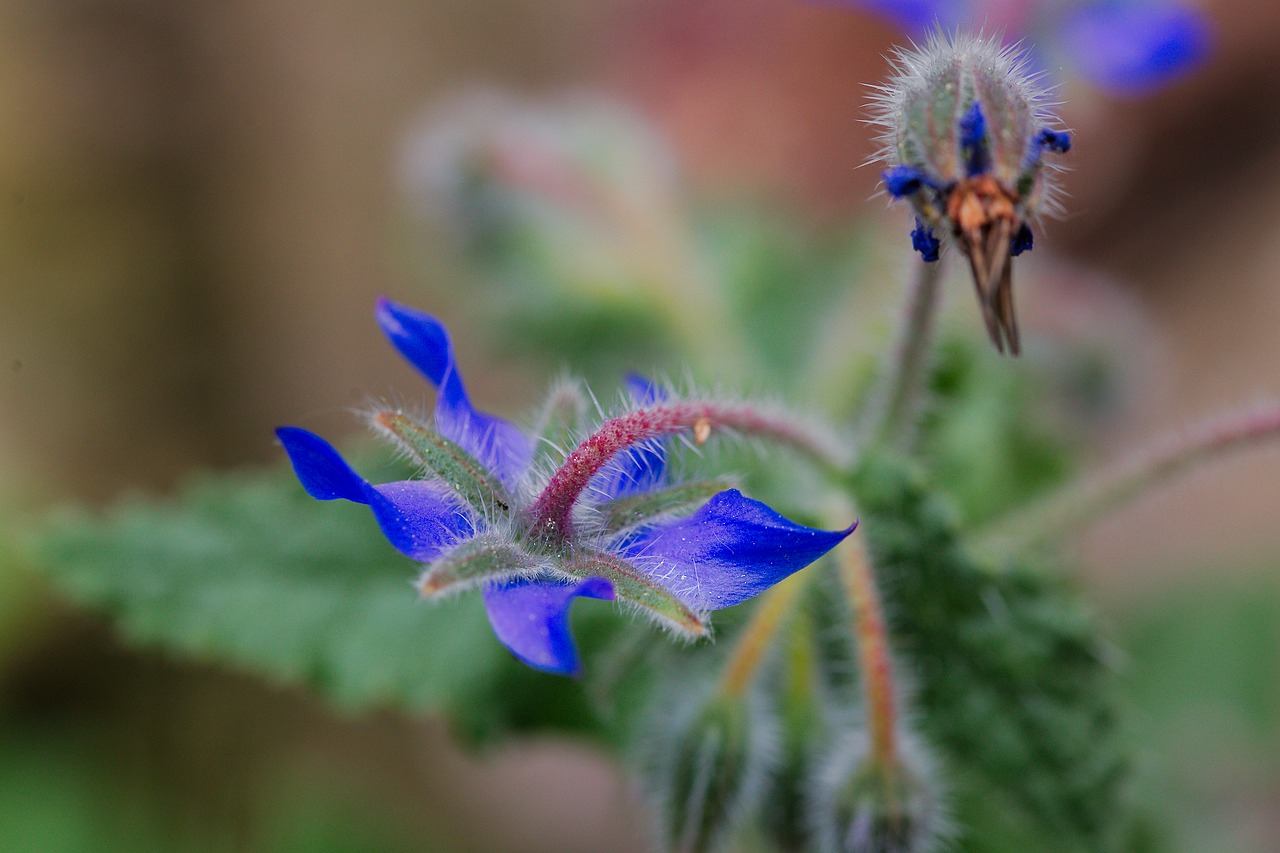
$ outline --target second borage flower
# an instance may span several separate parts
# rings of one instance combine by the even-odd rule
[[[991,38],[961,34],[950,36],[935,32],[920,48],[898,51],[892,76],[873,99],[873,123],[881,129],[879,160],[887,167],[881,176],[886,190],[893,198],[910,200],[917,216],[912,245],[928,263],[937,261],[943,240],[952,240],[968,259],[987,332],[998,351],[1018,355],[1021,347],[1013,305],[1012,258],[1033,247],[1030,221],[1042,212],[1055,210],[1054,163],[1044,161],[1044,152],[1063,153],[1070,149],[1070,138],[1047,109],[1046,94],[1027,64],[1025,55]]]
[[[821,531],[791,522],[767,506],[717,482],[669,483],[663,438],[686,432],[701,443],[713,431],[728,430],[804,447],[813,441],[800,426],[749,404],[669,398],[641,381],[633,381],[631,405],[587,435],[546,477],[533,460],[546,446],[505,420],[474,409],[457,368],[447,330],[434,317],[382,299],[377,306],[377,321],[391,342],[439,391],[432,424],[422,423],[394,409],[370,414],[373,429],[402,448],[423,470],[423,478],[373,486],[356,473],[324,438],[294,426],[276,430],[307,493],[320,500],[343,499],[368,505],[393,547],[426,565],[417,586],[424,596],[479,585],[496,637],[524,663],[549,672],[572,674],[579,663],[569,630],[569,608],[576,597],[617,599],[683,636],[703,636],[708,630],[705,613],[744,602],[822,556],[853,530]]]

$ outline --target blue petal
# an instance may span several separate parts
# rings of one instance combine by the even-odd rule
[[[692,607],[699,610],[715,610],[731,606],[751,598],[822,556],[852,532],[853,527],[840,531],[823,531],[793,523],[767,506],[732,489],[717,494],[691,517],[652,528],[622,546],[623,555],[637,562]]]
[[[898,164],[884,171],[881,176],[887,192],[894,198],[901,198],[912,195],[919,191],[925,182],[925,175],[919,170],[910,166]]]
[[[979,101],[975,101],[958,123],[961,150],[964,156],[967,176],[972,177],[986,173],[990,167],[990,155],[987,136],[987,121]]]
[[[490,622],[496,636],[519,660],[536,669],[558,674],[572,675],[578,672],[578,657],[569,628],[569,606],[577,596],[611,600],[614,596],[613,584],[602,578],[589,578],[576,585],[540,580],[519,580],[487,584],[483,594]]]
[[[495,416],[476,411],[469,398],[462,378],[456,367],[452,345],[446,328],[435,317],[380,298],[375,311],[378,323],[395,348],[440,390],[435,411],[436,424],[442,435],[457,443],[493,472],[508,486],[513,486],[529,464],[532,450],[529,440],[514,424]]]
[[[1162,86],[1203,62],[1208,53],[1210,34],[1207,18],[1191,8],[1153,0],[1101,0],[1079,10],[1066,21],[1062,31],[1063,42],[1080,73],[1096,85],[1117,94],[1138,95]]]
[[[596,477],[595,489],[607,500],[645,492],[663,485],[666,480],[667,453],[665,440],[655,439],[643,442],[620,454],[608,463]],[[636,406],[649,406],[666,399],[665,389],[636,374],[627,376],[627,386]]]
[[[320,500],[342,499],[370,506],[382,532],[397,550],[416,560],[428,561],[457,541],[474,535],[474,527],[445,489],[425,481],[400,481],[374,486],[358,475],[328,442],[311,432],[295,427],[281,427],[275,431],[287,452],[298,478],[309,495]]]
[[[1016,257],[1027,251],[1030,251],[1034,246],[1034,236],[1032,231],[1026,223],[1023,223],[1018,231],[1011,239],[1010,256]]]
[[[366,494],[369,484],[346,464],[340,455],[327,441],[311,432],[297,427],[281,427],[274,431],[288,454],[296,474],[307,493],[318,500],[344,499],[361,503],[368,503]]]
[[[941,247],[941,242],[930,228],[918,218],[915,220],[916,228],[911,232],[912,246],[915,251],[919,252],[924,262],[929,263],[938,261]]]
[[[945,28],[951,28],[961,21],[966,10],[966,3],[962,0],[833,0],[837,5],[869,11],[886,16],[910,32],[916,33],[924,31],[939,24]]]

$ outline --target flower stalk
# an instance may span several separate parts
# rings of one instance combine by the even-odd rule
[[[869,425],[867,433],[872,443],[880,445],[895,445],[901,448],[909,444],[914,434],[913,428],[923,395],[933,347],[935,321],[939,300],[943,263],[935,261],[919,263],[907,298],[897,340],[885,365],[886,369],[876,399],[869,409]]]
[[[867,724],[871,745],[871,761],[883,774],[886,784],[886,797],[891,794],[899,760],[896,694],[886,626],[882,606],[867,552],[861,540],[851,540],[839,552],[837,558],[841,580],[853,610],[855,634]]]
[[[1003,520],[975,538],[975,549],[1002,562],[1012,556],[1040,546],[1050,545],[1087,526],[1118,506],[1152,491],[1175,477],[1232,452],[1280,438],[1280,401],[1270,403],[1212,418],[1189,430],[1164,437],[1126,464],[1107,467],[1101,472],[1070,485]]]
[[[554,473],[529,510],[531,534],[546,541],[562,541],[572,535],[572,510],[592,479],[618,453],[646,441],[687,433],[706,439],[713,430],[730,430],[745,436],[766,438],[797,449],[828,469],[840,467],[835,452],[824,439],[796,421],[765,412],[751,404],[685,401],[677,401],[644,407],[607,420],[596,431],[581,442]]]

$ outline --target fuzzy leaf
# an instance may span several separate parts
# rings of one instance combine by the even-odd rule
[[[309,686],[345,707],[393,706],[416,712],[446,713],[471,738],[489,738],[507,730],[544,727],[591,732],[596,726],[576,682],[528,673],[494,638],[477,594],[424,604],[412,586],[415,565],[390,548],[362,507],[319,504],[307,497],[292,477],[283,472],[202,480],[185,489],[175,502],[157,503],[129,498],[101,519],[79,512],[55,518],[33,543],[33,561],[77,601],[106,613],[133,640],[258,671],[278,681]]]

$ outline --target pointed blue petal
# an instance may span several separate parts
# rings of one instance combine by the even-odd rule
[[[576,585],[540,580],[519,580],[487,584],[483,595],[490,622],[496,636],[519,660],[536,669],[558,674],[572,675],[578,672],[578,657],[569,628],[569,607],[576,596],[610,600],[614,598],[613,585],[603,578],[589,578]]]
[[[436,424],[442,435],[455,442],[497,475],[506,485],[513,486],[530,462],[532,449],[528,438],[513,424],[495,416],[476,411],[473,407],[455,363],[451,342],[445,326],[432,316],[394,303],[384,298],[378,301],[376,309],[377,321],[393,346],[439,390],[435,413]]]
[[[360,503],[368,503],[366,492],[368,483],[356,473],[327,441],[311,432],[297,427],[281,427],[276,430],[277,437],[286,450],[298,478],[309,495],[320,500],[344,499]]]
[[[342,499],[370,506],[382,532],[396,549],[414,559],[425,561],[433,558],[449,545],[474,533],[473,526],[444,488],[424,481],[402,481],[373,486],[357,474],[328,442],[311,432],[295,427],[281,427],[275,431],[287,452],[298,478],[309,495],[320,500]]]
[[[667,450],[665,439],[654,439],[640,443],[620,454],[608,463],[597,476],[594,485],[603,499],[612,499],[645,492],[663,485],[666,481]],[[635,404],[639,406],[649,406],[666,399],[667,395],[664,389],[638,374],[630,374],[626,381],[628,390]]]
[[[1196,10],[1182,5],[1154,0],[1097,0],[1069,17],[1062,30],[1063,43],[1080,73],[1096,85],[1115,94],[1139,95],[1170,82],[1205,61],[1209,49],[1210,31],[1207,19]]]
[[[690,517],[652,528],[620,547],[621,552],[658,578],[694,609],[715,610],[731,606],[751,598],[822,556],[852,532],[853,527],[840,531],[824,531],[793,523],[767,506],[732,489],[717,494]]]

